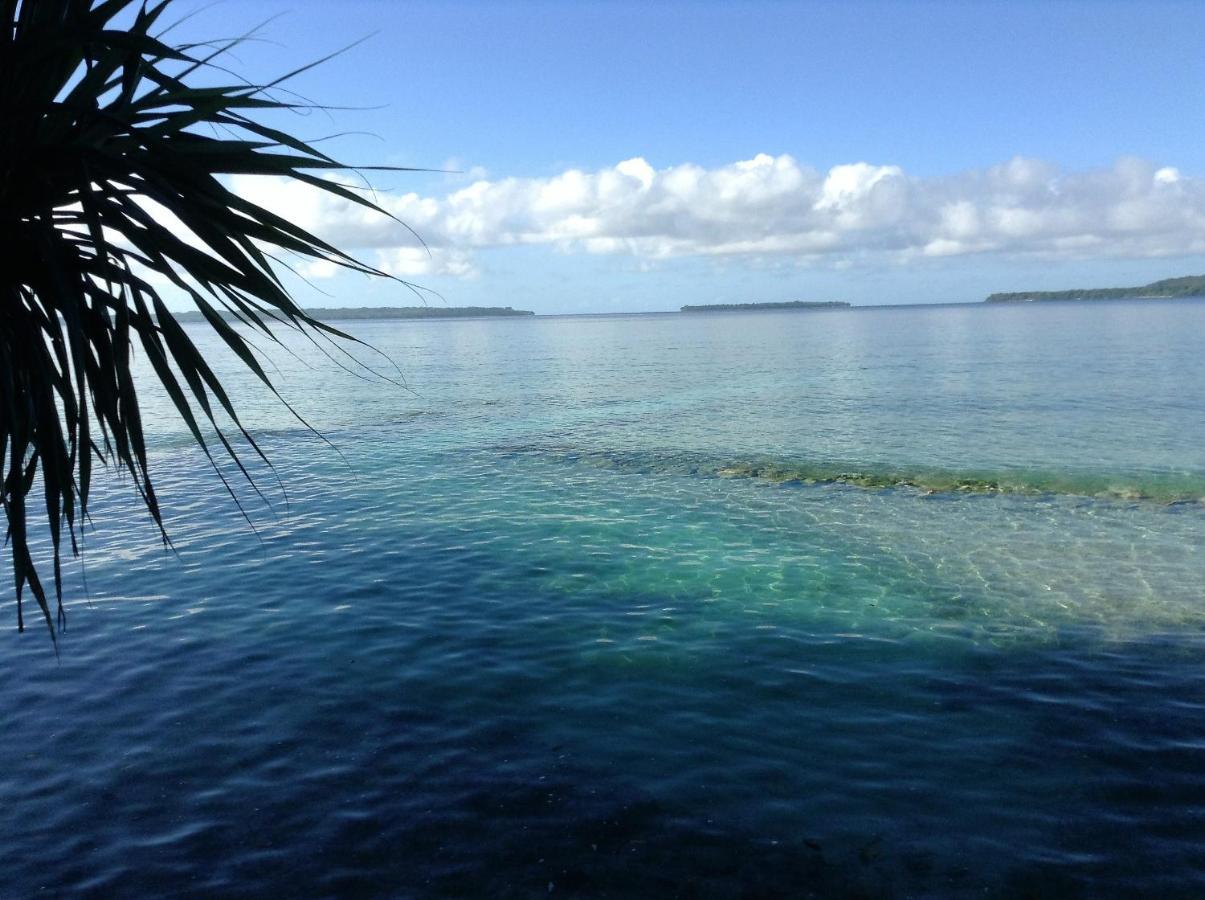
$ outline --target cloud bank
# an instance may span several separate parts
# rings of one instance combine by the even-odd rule
[[[377,201],[421,236],[431,251],[422,248],[409,230],[393,221],[302,185],[249,177],[236,178],[236,190],[343,247],[377,250],[380,266],[400,276],[475,274],[474,250],[541,244],[568,252],[629,255],[646,262],[681,257],[784,258],[806,264],[906,263],[927,258],[992,254],[1017,254],[1053,258],[1193,256],[1205,254],[1205,179],[1183,176],[1175,169],[1128,157],[1106,169],[1069,172],[1043,161],[1019,157],[990,168],[937,177],[913,177],[897,166],[855,162],[819,172],[786,155],[762,155],[709,170],[689,163],[658,170],[639,157],[591,173],[572,169],[551,177],[483,179],[442,196],[378,196]]]

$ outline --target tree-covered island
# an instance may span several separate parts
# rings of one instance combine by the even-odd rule
[[[681,312],[691,313],[700,312],[755,311],[804,310],[843,308],[851,306],[848,302],[840,301],[786,301],[778,302],[725,303],[698,305],[685,305],[680,308]]]
[[[510,306],[502,307],[489,307],[467,306],[459,307],[437,306],[416,306],[418,307],[338,308],[319,308],[307,310],[310,314],[321,320],[336,319],[416,319],[439,318],[501,317],[526,317],[535,315],[534,311],[514,309]]]
[[[1088,289],[1076,289],[1060,291],[1038,291],[1003,293],[993,293],[983,302],[992,303],[1042,302],[1049,301],[1150,299],[1172,299],[1205,297],[1205,275],[1164,279],[1144,286]]]
[[[490,317],[527,317],[536,315],[533,311],[514,309],[510,307],[476,307],[418,306],[412,307],[307,308],[306,314],[321,321],[342,320],[428,319]],[[177,319],[183,321],[203,321],[202,313],[189,311],[175,315]]]

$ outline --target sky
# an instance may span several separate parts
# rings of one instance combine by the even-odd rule
[[[377,200],[422,237],[425,247],[404,227],[294,185],[249,178],[235,179],[239,190],[391,273],[431,290],[430,304],[515,306],[546,314],[671,310],[685,304],[821,299],[866,304],[976,301],[995,291],[1126,285],[1205,271],[1205,2],[1147,2],[539,3],[410,3],[361,0],[228,0],[214,4],[179,0],[179,12],[198,11],[171,34],[178,40],[228,36],[263,25],[229,64],[248,78],[265,79],[364,40],[291,83],[299,94],[333,109],[283,122],[304,139],[343,133],[322,145],[342,161],[444,170],[371,174]],[[292,287],[305,306],[414,305],[399,283],[306,265]]]

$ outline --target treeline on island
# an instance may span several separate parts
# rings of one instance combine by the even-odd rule
[[[533,311],[514,309],[510,307],[474,307],[419,306],[412,307],[308,308],[305,313],[321,321],[334,320],[420,319],[486,317],[523,317],[536,315]],[[177,314],[176,319],[183,321],[203,321],[203,316],[198,310]]]
[[[1164,279],[1144,286],[1088,289],[1076,289],[1060,291],[1038,291],[1003,293],[993,293],[983,302],[992,303],[1038,302],[1047,301],[1143,299],[1167,299],[1205,297],[1205,275]]]
[[[535,316],[535,312],[526,310],[517,310],[510,307],[484,307],[470,306],[458,307],[436,306],[420,306],[416,307],[400,307],[318,308],[307,310],[310,314],[319,319],[404,319]]]
[[[849,302],[837,301],[785,301],[777,302],[727,303],[699,305],[683,305],[679,311],[688,313],[697,312],[746,311],[775,310],[806,310],[840,308],[846,308],[850,306]]]

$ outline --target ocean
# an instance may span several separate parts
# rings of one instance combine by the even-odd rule
[[[150,384],[144,391],[155,473],[176,551],[166,552],[126,483],[100,476],[82,562],[67,566],[68,625],[56,652],[39,621],[17,635],[9,585],[0,606],[0,894],[550,897],[999,897],[1202,896],[1205,883],[1205,301],[854,308],[845,310],[337,323],[365,342],[350,359],[296,340],[267,354],[281,393],[322,437],[317,437],[224,356],[202,326],[188,327],[219,368],[275,469],[252,466],[264,500],[232,479],[250,525]]]

